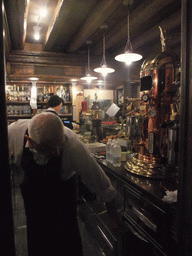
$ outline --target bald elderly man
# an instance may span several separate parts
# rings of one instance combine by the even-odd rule
[[[91,192],[95,194],[101,201],[106,203],[107,209],[111,217],[118,223],[119,219],[115,206],[115,197],[116,191],[113,187],[109,179],[91,154],[87,147],[81,142],[76,134],[68,128],[63,126],[62,122],[58,116],[52,113],[44,112],[35,116],[30,120],[20,120],[8,126],[9,152],[14,154],[16,164],[22,167],[24,174],[24,178],[21,187],[21,192],[23,197],[27,221],[28,253],[29,256],[38,256],[42,255],[51,256],[61,256],[66,255],[75,256],[79,256],[83,255],[77,220],[76,190],[75,173],[79,176]]]

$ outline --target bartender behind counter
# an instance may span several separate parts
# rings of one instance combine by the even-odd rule
[[[19,120],[8,126],[8,130],[9,152],[14,154],[16,164],[21,166],[24,171],[24,179],[21,185],[21,190],[24,201],[27,224],[28,252],[28,256],[38,256],[42,255],[51,256],[55,255],[62,256],[67,254],[71,256],[83,255],[77,220],[77,215],[75,179],[76,175],[78,175],[90,191],[96,195],[101,201],[106,203],[107,209],[113,223],[117,224],[116,228],[120,227],[121,221],[116,210],[115,201],[116,190],[112,186],[111,182],[84,144],[79,139],[75,133],[63,125],[61,119],[55,114],[48,112],[35,115],[31,120]]]
[[[62,107],[64,104],[64,103],[63,99],[56,95],[52,95],[49,100],[48,103],[48,109],[45,111],[56,113],[54,114],[59,114],[60,110],[61,112]],[[78,130],[79,129],[79,125],[73,122],[66,122],[63,124],[69,128],[74,130]]]

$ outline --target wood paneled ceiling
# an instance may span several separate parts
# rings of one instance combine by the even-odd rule
[[[114,57],[119,53],[123,53],[127,39],[127,20],[128,8],[130,13],[130,35],[133,51],[142,54],[143,58],[137,65],[141,65],[142,61],[152,53],[161,47],[160,38],[159,25],[165,30],[168,38],[168,44],[176,53],[180,54],[181,28],[181,0],[86,0],[5,0],[5,6],[10,34],[12,50],[24,50],[27,44],[41,44],[43,52],[55,52],[69,54],[77,54],[85,57],[87,54],[87,40],[92,40],[91,51],[92,70],[102,60],[103,46],[103,30],[99,27],[105,23],[109,27],[105,30],[106,38],[106,60],[109,67],[115,63]],[[41,27],[40,34],[41,38],[38,42],[33,38],[34,32],[33,27],[37,25]],[[47,9],[47,17],[44,18],[40,17],[40,11],[43,6]],[[115,66],[123,64],[117,62]]]

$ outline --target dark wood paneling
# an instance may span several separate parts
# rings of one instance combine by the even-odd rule
[[[80,77],[84,76],[85,72],[83,65],[81,65],[82,59],[77,57],[79,56],[61,54],[55,53],[43,53],[33,52],[15,51],[11,53],[8,59],[7,66],[7,79],[9,82],[23,81],[30,82],[29,78],[34,76],[38,78],[42,81],[55,82],[70,82],[70,79],[73,78],[79,79]]]
[[[192,4],[191,0],[182,0],[182,25],[181,29],[182,33],[181,40],[181,64],[182,62],[181,71],[181,113],[180,132],[180,136],[179,167],[179,183],[178,198],[179,220],[179,230],[178,234],[179,238],[179,245],[180,251],[177,255],[187,256],[192,255],[192,82],[191,80],[192,74],[192,17],[191,12],[192,8]]]
[[[5,74],[6,74],[5,65],[5,48],[3,36],[3,24],[4,26],[3,20],[2,1],[0,1],[0,7],[1,5],[0,14],[0,68],[0,85],[1,83],[0,90],[0,111],[1,115],[0,122],[0,163],[1,167],[0,190],[0,235],[1,239],[0,246],[0,255],[15,256],[14,244],[13,221],[11,191],[9,163],[8,153],[8,149],[7,122],[6,111],[5,88],[5,83],[6,79]]]

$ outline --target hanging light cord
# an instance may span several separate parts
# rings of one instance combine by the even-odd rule
[[[85,77],[82,77],[81,80],[85,80],[89,85],[92,81],[93,80],[97,79],[97,77],[92,76],[90,66],[90,47],[91,41],[88,41],[86,42],[88,46],[88,56],[87,71]]]
[[[125,47],[124,52],[123,54],[119,54],[114,58],[118,61],[126,63],[128,65],[132,64],[131,63],[139,60],[142,59],[142,55],[135,53],[133,53],[133,49],[130,38],[130,34],[129,21],[129,9],[128,7],[127,24],[127,30],[128,30],[126,46]],[[125,1],[127,0],[123,1],[127,4],[129,4],[130,1],[129,0]]]
[[[130,38],[129,23],[129,9],[128,12],[128,16],[127,20],[128,34],[127,41],[124,52],[133,52],[133,50]]]
[[[88,44],[88,73],[90,73],[91,72],[90,67],[90,48]]]
[[[94,71],[100,73],[104,76],[105,76],[109,73],[113,73],[115,70],[111,68],[107,67],[105,55],[105,31],[103,34],[103,57],[99,68],[95,68]],[[108,26],[104,24],[105,25],[103,25],[99,28],[106,29]]]
[[[130,39],[129,30],[129,9],[128,11],[128,16],[127,21],[128,33],[128,39]]]
[[[105,33],[104,31],[103,38],[103,58],[101,63],[101,67],[103,65],[108,65],[106,64],[105,51]]]

